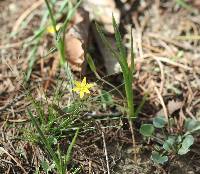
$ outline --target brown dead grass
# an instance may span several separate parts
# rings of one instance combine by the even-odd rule
[[[121,20],[122,27],[126,30],[124,37],[127,48],[130,48],[130,24],[133,24],[134,46],[136,57],[136,65],[137,71],[135,77],[134,85],[138,92],[136,103],[139,103],[143,94],[149,92],[149,99],[141,114],[139,122],[150,119],[156,115],[162,113],[167,117],[176,117],[177,129],[181,131],[184,118],[189,117],[199,119],[200,115],[200,43],[199,39],[200,31],[200,13],[198,9],[194,9],[192,13],[184,9],[179,8],[172,0],[164,3],[158,0],[145,4],[141,4],[133,2],[137,11],[132,11],[126,12],[124,7],[120,6],[123,16]],[[28,26],[20,31],[14,38],[10,37],[10,33],[14,27],[13,25],[19,17],[25,10],[31,6],[34,1],[25,0],[21,1],[15,0],[8,0],[4,1],[0,1],[0,24],[1,28],[0,33],[0,116],[0,126],[1,130],[0,141],[0,146],[7,152],[0,156],[0,170],[10,173],[25,173],[24,171],[32,173],[35,167],[39,165],[39,160],[43,158],[44,154],[39,147],[27,142],[16,139],[22,132],[23,128],[29,128],[26,123],[29,119],[26,114],[26,108],[30,104],[26,99],[23,85],[23,73],[27,67],[27,50],[23,48],[23,40],[32,35],[35,28],[38,26],[41,14],[39,9],[35,9],[33,15],[32,19]],[[123,125],[121,129],[108,129],[104,130],[105,138],[109,158],[111,174],[118,169],[118,173],[161,173],[171,173],[176,172],[187,173],[191,172],[196,173],[200,171],[199,166],[199,157],[198,146],[199,138],[196,139],[196,143],[193,150],[187,157],[191,159],[190,161],[176,160],[164,167],[154,167],[145,155],[143,158],[145,149],[138,156],[141,165],[134,166],[132,162],[132,153],[128,147],[131,143],[131,137],[125,120],[120,123]],[[101,130],[80,136],[74,151],[74,162],[82,166],[84,173],[103,173],[106,169],[106,162]],[[29,84],[33,89],[36,98],[42,96],[43,86],[48,79],[48,73],[51,63],[50,59],[43,63],[41,58],[36,64]],[[51,42],[48,37],[44,39],[39,50],[38,57],[42,57],[48,44]],[[189,39],[182,37],[186,35],[190,35],[195,37]],[[48,93],[55,87],[56,75],[53,84]],[[100,65],[98,71],[104,71]],[[25,153],[21,156],[19,151]],[[175,105],[180,102],[182,105]],[[127,2],[126,6],[131,6]]]

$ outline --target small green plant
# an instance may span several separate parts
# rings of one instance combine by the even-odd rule
[[[133,74],[135,70],[134,61],[133,45],[133,41],[132,32],[131,35],[131,65],[129,68],[127,60],[126,50],[123,44],[122,38],[117,24],[115,20],[114,16],[112,16],[113,26],[115,34],[116,43],[117,47],[117,50],[114,50],[108,41],[100,28],[100,27],[97,23],[96,26],[98,31],[103,41],[108,48],[116,58],[118,61],[122,70],[123,78],[125,82],[125,89],[127,104],[128,112],[127,110],[128,115],[128,119],[132,120],[136,118],[135,115],[134,102],[133,98],[134,98],[132,86],[133,80]]]
[[[67,167],[70,161],[71,157],[72,149],[74,145],[78,135],[79,130],[78,128],[67,150],[67,153],[63,153],[62,150],[61,150],[56,138],[52,136],[47,137],[42,130],[36,119],[33,115],[33,113],[29,110],[28,109],[28,113],[31,119],[32,123],[36,129],[39,135],[39,139],[41,144],[42,144],[44,149],[45,149],[53,163],[50,165],[45,161],[41,162],[42,167],[47,173],[52,170],[55,169],[58,174],[65,174],[67,171]],[[53,146],[57,146],[57,148],[53,148]]]
[[[71,160],[72,149],[75,144],[77,137],[79,133],[79,127],[84,128],[85,123],[79,121],[80,117],[80,114],[82,106],[82,102],[75,101],[66,106],[61,107],[60,102],[62,99],[62,93],[60,87],[55,93],[52,101],[50,103],[48,98],[45,100],[37,101],[32,97],[28,96],[32,102],[31,109],[28,109],[28,115],[30,116],[32,125],[30,132],[26,131],[27,136],[24,137],[32,142],[37,144],[42,147],[47,154],[48,158],[46,158],[41,162],[41,166],[44,171],[48,172],[53,171],[59,174],[64,174],[72,168],[67,168]],[[66,149],[61,146],[64,140]]]
[[[32,71],[32,70],[37,59],[36,56],[38,50],[39,44],[41,41],[44,35],[48,29],[48,27],[46,27],[49,15],[51,22],[52,26],[51,26],[55,32],[52,34],[54,34],[55,46],[57,48],[53,48],[48,54],[57,50],[58,50],[60,57],[60,64],[65,70],[72,89],[72,87],[73,77],[71,71],[71,70],[67,61],[65,51],[65,44],[64,39],[65,35],[65,31],[70,21],[81,2],[81,0],[76,2],[75,5],[70,1],[67,0],[62,2],[56,14],[53,13],[53,8],[52,8],[56,3],[58,1],[52,0],[45,0],[46,6],[47,6],[47,10],[45,9],[41,22],[39,29],[35,32],[34,36],[26,43],[26,47],[27,47],[31,45],[31,50],[28,57],[29,62],[28,65],[27,71],[25,77],[25,81],[27,82],[30,78]],[[59,30],[57,30],[57,24],[56,20],[60,17],[59,15],[63,14],[64,10],[65,11],[67,12],[66,17],[63,23],[59,28]]]
[[[106,110],[107,106],[112,106],[114,103],[111,95],[105,91],[103,89],[101,92],[101,101],[103,109]]]
[[[122,71],[124,83],[125,91],[125,96],[126,104],[127,104],[125,108],[130,127],[130,128],[132,135],[133,148],[135,153],[134,154],[134,160],[137,161],[136,153],[136,145],[134,133],[134,127],[133,123],[135,119],[136,119],[144,104],[146,99],[146,94],[143,98],[142,101],[139,106],[135,110],[134,101],[134,94],[132,84],[134,79],[135,65],[134,60],[135,56],[133,50],[133,40],[132,29],[131,32],[131,62],[130,66],[128,65],[127,58],[126,49],[123,43],[121,34],[120,33],[119,28],[113,15],[112,17],[112,21],[114,30],[117,49],[114,49],[109,42],[105,36],[102,30],[98,24],[96,22],[96,27],[99,34],[102,40],[106,46],[113,55],[118,61],[120,65]],[[114,89],[119,92],[119,93],[122,97],[124,100],[124,97],[122,93],[114,86],[100,77],[97,72],[93,61],[91,57],[89,56],[88,55],[87,60],[91,69],[99,80],[103,81]]]
[[[60,64],[65,68],[67,75],[68,78],[69,76],[69,80],[71,88],[73,87],[73,76],[71,70],[67,61],[66,62],[65,45],[65,32],[67,25],[68,27],[69,22],[73,16],[75,12],[79,5],[80,5],[81,1],[77,2],[75,6],[73,7],[70,1],[67,2],[70,3],[69,7],[71,7],[67,10],[69,10],[65,19],[62,26],[60,28],[58,32],[56,28],[57,25],[56,20],[53,14],[53,11],[48,0],[45,0],[46,5],[48,9],[51,21],[52,26],[54,31],[55,31],[55,44],[57,49],[58,49],[60,57]]]
[[[155,163],[159,164],[163,164],[168,161],[170,155],[183,155],[189,152],[191,147],[194,143],[194,139],[193,135],[198,132],[200,131],[200,122],[196,120],[192,119],[186,119],[185,121],[184,128],[184,132],[186,133],[165,133],[168,132],[165,128],[167,124],[167,123],[166,119],[162,116],[158,116],[153,119],[153,124],[142,124],[140,128],[140,132],[144,137],[145,138],[150,138],[155,140],[158,144],[155,145],[152,153],[151,158]],[[169,126],[170,125],[169,129],[173,129],[174,128],[173,119],[172,120],[171,118]],[[156,134],[156,129],[159,133],[160,134]]]

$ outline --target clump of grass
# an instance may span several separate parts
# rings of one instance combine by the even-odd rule
[[[71,157],[72,149],[76,141],[78,134],[79,130],[78,128],[67,150],[67,153],[65,154],[63,154],[59,146],[59,144],[56,151],[52,148],[52,144],[51,139],[46,138],[46,137],[38,124],[31,111],[29,110],[28,109],[28,113],[31,118],[33,124],[37,130],[39,134],[40,140],[44,147],[48,153],[50,157],[55,165],[55,170],[60,174],[65,174],[67,170],[67,165],[69,164]]]
[[[48,166],[47,169],[55,172],[59,174],[64,174],[71,169],[67,168],[71,160],[72,151],[79,133],[79,126],[84,127],[82,123],[78,123],[81,107],[81,103],[76,102],[72,103],[68,106],[60,109],[59,103],[56,102],[56,100],[52,101],[52,103],[45,103],[41,101],[37,101],[31,97],[32,105],[31,109],[28,109],[28,115],[30,116],[32,125],[33,125],[33,129],[30,129],[31,133],[27,131],[27,136],[29,140],[42,146],[42,147],[48,155],[51,165]],[[65,140],[66,138],[68,146],[67,150],[60,148],[60,142]],[[57,93],[54,99],[61,100]],[[68,141],[70,139],[72,139],[70,143]],[[45,162],[45,166],[49,163]],[[45,161],[41,162],[41,164]]]
[[[136,150],[136,141],[135,143],[134,131],[134,127],[133,123],[134,121],[137,117],[141,109],[144,104],[146,99],[146,94],[143,98],[143,99],[138,108],[135,108],[134,103],[134,96],[132,84],[134,79],[135,64],[134,61],[135,56],[133,50],[133,36],[131,31],[131,63],[130,68],[127,61],[127,59],[126,50],[123,44],[122,38],[120,33],[119,28],[114,17],[115,16],[112,16],[113,28],[114,28],[117,50],[113,49],[113,48],[109,42],[106,38],[104,34],[100,28],[100,26],[96,23],[97,30],[100,35],[100,36],[104,43],[107,47],[112,53],[113,55],[118,61],[120,65],[122,71],[124,82],[126,98],[127,106],[127,117],[129,121],[130,128],[131,130],[134,149]],[[137,159],[136,154],[136,151],[135,150],[135,154],[134,158],[136,162]],[[94,66],[90,63],[91,64],[90,67]],[[93,69],[95,68],[90,68]]]

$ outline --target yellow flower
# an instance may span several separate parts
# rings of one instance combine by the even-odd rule
[[[77,92],[78,94],[79,92],[80,98],[84,98],[83,97],[85,93],[89,94],[90,93],[89,89],[95,85],[88,83],[86,83],[86,77],[84,77],[82,81],[82,82],[75,81],[74,84],[75,82],[76,87],[73,88],[73,91]]]
[[[47,32],[51,34],[54,34],[55,32],[54,27],[51,25],[47,27]],[[62,27],[62,23],[58,23],[56,26],[56,29],[57,31]]]

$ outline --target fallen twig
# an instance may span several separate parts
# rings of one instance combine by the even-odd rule
[[[106,159],[107,169],[107,173],[110,174],[109,160],[108,157],[107,149],[105,139],[104,133],[102,130],[102,135],[103,141],[104,151]]]
[[[38,0],[37,2],[33,3],[33,5],[23,12],[19,18],[17,20],[13,26],[14,26],[12,30],[13,33],[16,33],[18,31],[19,27],[21,24],[31,12],[37,8],[41,5],[42,5],[44,1],[42,0]]]

